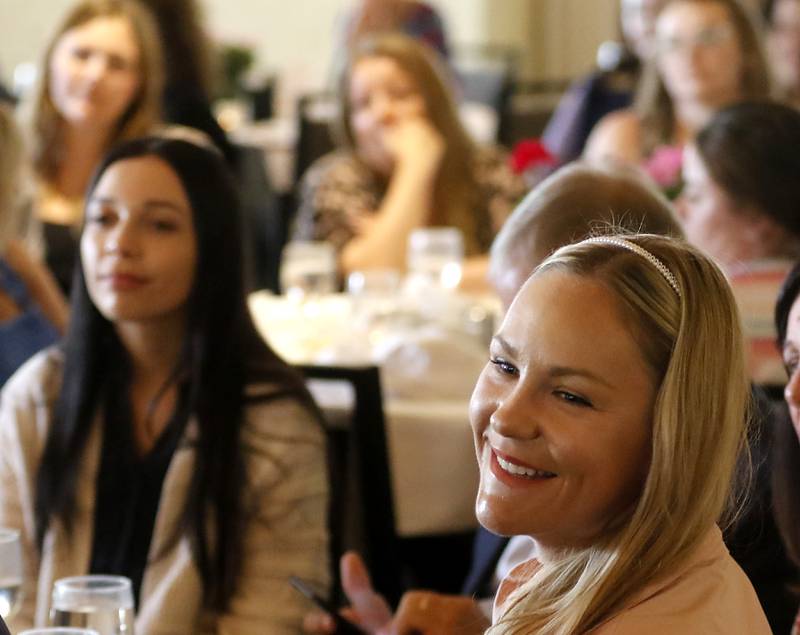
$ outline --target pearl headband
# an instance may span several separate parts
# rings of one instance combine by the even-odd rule
[[[645,259],[653,265],[666,280],[680,299],[681,292],[676,278],[663,262],[650,252],[637,244],[619,237],[603,236],[599,236],[587,239],[582,242],[589,243],[599,243],[617,246],[635,253]]]

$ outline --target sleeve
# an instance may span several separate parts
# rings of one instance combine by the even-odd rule
[[[19,612],[7,622],[11,630],[16,632],[33,626],[36,603],[37,583],[40,560],[35,538],[34,502],[35,498],[35,479],[46,433],[45,426],[50,414],[50,404],[40,390],[46,382],[42,377],[42,370],[48,363],[46,351],[31,359],[11,378],[0,394],[0,446],[3,450],[0,454],[0,526],[19,530],[21,538],[23,572],[22,589],[22,602]]]
[[[287,635],[301,632],[302,617],[313,607],[288,583],[288,577],[294,575],[307,581],[323,593],[328,590],[330,574],[327,523],[328,488],[324,437],[322,426],[297,401],[288,399],[261,404],[251,408],[244,440],[249,479],[243,545],[243,561],[238,588],[232,599],[228,613],[219,617],[217,631],[219,635]]]
[[[338,153],[321,158],[310,167],[301,181],[299,206],[291,238],[298,240],[324,240],[333,244],[339,252],[355,234],[355,227],[359,219],[373,215],[379,206],[380,198],[370,176],[349,156]]]

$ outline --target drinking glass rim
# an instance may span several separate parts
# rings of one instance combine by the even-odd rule
[[[99,593],[103,594],[116,593],[120,591],[132,590],[132,585],[130,579],[124,576],[104,575],[91,575],[73,576],[57,579],[54,584],[54,590],[59,589],[71,591]]]
[[[16,529],[4,527],[0,527],[0,544],[9,543],[20,539],[20,531]]]

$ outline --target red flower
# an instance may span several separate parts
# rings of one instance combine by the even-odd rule
[[[518,142],[513,149],[510,159],[511,168],[515,173],[520,174],[532,169],[542,167],[554,167],[557,163],[557,158],[537,139],[529,139]]]

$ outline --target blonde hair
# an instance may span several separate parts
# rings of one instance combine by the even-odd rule
[[[506,612],[489,633],[534,633],[546,635],[572,635],[589,631],[613,617],[632,596],[662,576],[673,573],[694,550],[726,509],[733,509],[731,484],[737,459],[745,446],[749,392],[738,312],[729,286],[719,268],[699,251],[681,241],[653,235],[620,236],[646,249],[663,262],[676,279],[681,292],[680,297],[654,265],[640,255],[612,244],[584,242],[562,248],[540,265],[533,276],[555,268],[601,281],[616,295],[623,315],[627,317],[645,359],[661,379],[653,414],[650,468],[641,494],[633,509],[619,519],[590,548],[573,550],[558,561],[545,564],[510,598]]]
[[[760,34],[759,17],[742,4],[739,0],[669,0],[660,7],[659,16],[670,5],[678,2],[691,3],[713,3],[725,7],[739,43],[742,56],[741,100],[767,98],[771,91],[770,74]],[[659,145],[672,143],[675,127],[675,114],[671,97],[668,92],[658,69],[658,55],[654,55],[647,63],[635,97],[634,108],[642,123],[643,136],[642,141],[642,153],[646,157]]]
[[[385,33],[366,36],[357,42],[351,51],[339,79],[338,90],[341,134],[344,142],[350,149],[358,150],[350,121],[352,111],[349,96],[352,71],[359,60],[380,57],[391,59],[412,78],[424,101],[428,118],[433,126],[444,138],[446,149],[435,184],[432,225],[451,225],[459,227],[463,232],[467,254],[474,254],[481,251],[477,239],[477,224],[471,205],[477,188],[473,168],[475,146],[461,123],[448,81],[448,73],[433,50],[410,37],[399,33]]]
[[[149,11],[135,0],[81,0],[67,15],[55,32],[46,48],[31,113],[32,159],[35,173],[46,182],[53,181],[59,170],[63,157],[63,131],[65,123],[53,102],[50,93],[51,69],[51,58],[56,45],[65,33],[96,18],[107,17],[123,17],[129,22],[136,38],[140,54],[139,65],[140,87],[128,108],[120,118],[109,147],[119,142],[147,134],[160,120],[160,108],[163,86],[163,59],[157,28]]]

